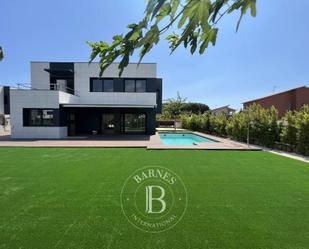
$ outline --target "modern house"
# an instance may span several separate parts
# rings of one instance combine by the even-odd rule
[[[68,63],[60,62],[31,62],[31,89],[11,89],[10,94],[11,124],[11,138],[48,138],[57,139],[72,136],[107,134],[154,134],[156,125],[156,114],[161,112],[162,106],[162,79],[157,78],[156,67],[155,63],[129,64],[124,71],[121,77],[118,76],[118,64],[116,63],[107,68],[103,76],[99,79],[99,64],[83,62]]]
[[[246,108],[253,104],[254,103],[259,104],[263,107],[265,108],[269,108],[273,106],[278,110],[279,117],[282,117],[288,111],[298,110],[305,104],[309,104],[309,88],[305,86],[295,88],[287,91],[260,98],[244,102],[242,107]]]

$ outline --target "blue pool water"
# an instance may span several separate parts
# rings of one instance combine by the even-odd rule
[[[164,145],[177,145],[181,146],[190,145],[194,145],[194,143],[211,143],[216,141],[191,133],[160,133],[160,138],[162,141]]]

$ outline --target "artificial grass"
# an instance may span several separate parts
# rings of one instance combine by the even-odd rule
[[[0,153],[0,248],[44,249],[53,248],[87,248],[92,249],[97,248],[178,249],[185,248],[264,249],[268,248],[285,249],[298,249],[309,248],[309,164],[263,152],[225,151],[148,151],[144,149],[114,149],[86,148],[82,149],[62,148],[1,148]],[[171,169],[181,177],[185,184],[188,192],[188,208],[182,220],[171,230],[157,234],[145,233],[132,226],[123,215],[120,206],[120,191],[125,180],[134,170],[147,166],[161,166]]]

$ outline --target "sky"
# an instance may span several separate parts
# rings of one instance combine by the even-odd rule
[[[178,92],[189,101],[206,103],[212,108],[228,105],[237,109],[242,108],[242,102],[278,92],[305,85],[309,86],[309,0],[257,0],[257,18],[252,18],[249,14],[244,18],[237,34],[235,30],[238,14],[234,14],[224,17],[219,25],[219,32],[216,46],[209,48],[204,55],[191,55],[188,50],[181,48],[171,55],[166,41],[163,37],[160,43],[144,58],[143,62],[157,62],[158,77],[163,78],[163,98],[168,99],[176,96]],[[142,18],[145,5],[145,0],[132,0],[128,1],[120,0],[107,1],[101,0],[1,0],[0,31],[0,45],[4,48],[5,58],[0,64],[0,85],[16,85],[16,83],[30,83],[30,61],[88,61],[91,50],[85,41],[111,41],[113,35],[126,32],[126,26],[130,23],[137,22]],[[132,63],[137,61],[137,56],[132,56]]]

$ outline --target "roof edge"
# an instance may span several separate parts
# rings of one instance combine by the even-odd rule
[[[302,86],[294,88],[288,90],[273,94],[258,98],[242,102],[242,104],[247,104],[245,103],[253,102],[259,100],[265,99],[270,97],[282,94],[293,91],[303,88],[309,88],[305,85],[303,86]]]

